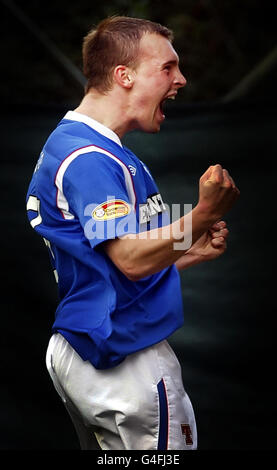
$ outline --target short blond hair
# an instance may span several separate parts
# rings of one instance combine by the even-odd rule
[[[94,88],[103,93],[109,90],[112,84],[112,71],[118,65],[123,65],[131,67],[135,67],[139,54],[139,48],[141,37],[146,33],[153,33],[161,35],[166,38],[171,42],[173,41],[173,34],[171,30],[160,24],[148,20],[122,16],[112,16],[102,21],[85,36],[83,43],[83,73],[87,79],[86,92],[88,92],[90,88]]]

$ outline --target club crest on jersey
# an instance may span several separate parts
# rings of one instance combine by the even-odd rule
[[[93,210],[92,215],[93,218],[98,221],[103,221],[113,219],[127,215],[130,213],[131,209],[128,203],[122,200],[118,199],[112,199],[114,200],[109,200],[99,205]]]
[[[139,211],[139,216],[140,224],[142,224],[150,221],[150,220],[153,216],[162,212],[166,211],[166,208],[162,199],[161,195],[158,193],[147,198],[147,202],[144,204],[140,204]]]

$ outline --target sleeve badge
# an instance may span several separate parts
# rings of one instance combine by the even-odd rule
[[[95,208],[92,213],[93,218],[98,221],[104,221],[109,220],[128,215],[130,213],[131,209],[130,205],[126,202],[122,200],[118,199],[113,199],[102,203]]]

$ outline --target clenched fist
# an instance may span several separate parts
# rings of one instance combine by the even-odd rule
[[[224,214],[229,211],[237,199],[240,193],[233,180],[226,169],[223,169],[219,163],[213,166],[210,166],[207,170],[201,177],[199,181],[199,205],[201,209],[210,215],[215,221],[221,219]]]

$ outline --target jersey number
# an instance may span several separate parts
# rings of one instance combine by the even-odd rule
[[[27,210],[31,210],[37,212],[38,215],[30,221],[30,223],[33,228],[40,224],[42,221],[42,219],[40,213],[40,201],[36,196],[30,195],[27,202]]]

